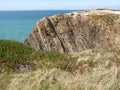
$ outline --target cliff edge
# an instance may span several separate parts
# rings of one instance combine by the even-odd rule
[[[45,17],[37,22],[32,32],[29,36],[24,42],[26,44],[30,46],[36,50],[45,51],[58,51],[62,53],[67,53],[78,52],[82,51],[86,49],[99,48],[105,48],[117,46],[120,46],[120,11],[106,10],[85,10],[87,11],[76,12],[61,14],[49,17]]]

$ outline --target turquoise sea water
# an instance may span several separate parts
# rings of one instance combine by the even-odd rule
[[[46,11],[0,11],[0,39],[13,40],[15,40],[23,42],[25,38],[29,37],[28,36],[31,32],[37,20],[42,19],[40,18],[51,16],[57,14],[61,14],[76,11],[74,10],[53,10],[49,11],[45,10]]]

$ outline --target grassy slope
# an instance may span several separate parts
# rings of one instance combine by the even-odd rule
[[[0,40],[0,62],[1,62],[5,60],[7,60],[7,64],[5,66],[9,69],[11,69],[17,64],[15,63],[23,64],[27,64],[31,65],[32,68],[48,68],[59,67],[63,69],[66,69],[66,67],[70,60],[68,60],[72,58],[68,57],[68,55],[63,55],[60,53],[54,51],[48,52],[37,52],[28,46],[27,46],[22,43],[15,41],[4,40]],[[8,71],[10,70],[6,70]],[[71,61],[72,63],[72,60]]]
[[[75,59],[73,59],[67,56],[68,55],[63,55],[59,53],[55,52],[36,52],[33,50],[31,54],[30,52],[30,59],[33,60],[36,67],[36,69],[35,71],[25,72],[13,73],[9,74],[3,73],[0,74],[0,90],[119,90],[120,88],[120,48],[118,47],[119,48],[115,48],[100,50],[89,50],[78,53],[73,54],[70,56],[77,57],[79,58],[75,64]],[[83,65],[82,72],[76,74],[74,70],[77,70],[77,66],[81,66],[79,65]],[[24,56],[23,54],[22,58]]]

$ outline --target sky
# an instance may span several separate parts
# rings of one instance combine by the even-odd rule
[[[77,9],[81,10],[79,9],[92,9],[101,8],[120,9],[120,0],[0,0],[0,10],[54,10],[52,9],[57,10],[62,10]]]

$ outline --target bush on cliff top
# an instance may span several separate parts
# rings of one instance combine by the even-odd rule
[[[21,43],[16,41],[4,40],[0,40],[0,69],[4,69],[4,68],[8,70],[6,71],[10,71],[13,67],[14,69],[15,65],[19,63],[19,64],[22,63],[26,63],[30,62],[30,59],[29,59],[32,53],[36,51],[34,50],[28,46],[25,45]]]
[[[33,51],[34,53],[34,50],[28,46],[25,45],[19,42],[15,41],[4,40],[0,40],[0,60],[5,59],[10,59],[8,60],[17,59],[23,59],[24,57],[24,59],[29,57],[32,53]]]
[[[36,52],[35,50],[28,46],[16,41],[4,40],[0,40],[0,70],[1,68],[1,63],[5,61],[7,61],[7,62],[4,66],[6,67],[7,66],[7,71],[11,71],[9,70],[8,69],[15,69],[13,68],[17,65],[15,64],[26,64],[30,65],[33,69],[42,68],[55,68],[59,67],[61,69],[66,70],[66,69],[70,71],[72,67],[72,65],[67,65],[70,63],[75,63],[73,59],[69,56],[65,54],[64,55],[58,52],[52,51],[40,52]]]

